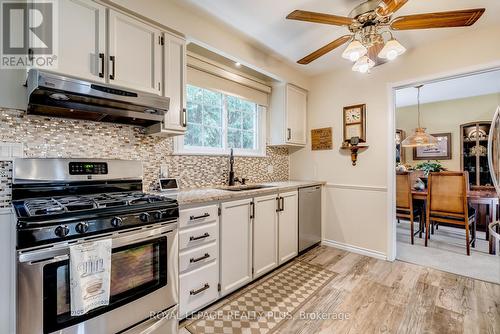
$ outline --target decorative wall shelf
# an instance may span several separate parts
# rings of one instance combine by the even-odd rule
[[[356,166],[357,163],[358,151],[363,149],[367,149],[369,146],[365,144],[353,145],[345,141],[341,147],[341,149],[346,150],[350,150],[351,152],[351,157],[352,165],[355,166]]]

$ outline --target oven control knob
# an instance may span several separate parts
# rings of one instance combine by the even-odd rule
[[[70,230],[66,225],[59,225],[55,230],[55,232],[56,236],[60,237],[64,237],[69,234]]]
[[[75,226],[75,230],[79,233],[82,234],[87,232],[89,230],[89,226],[88,223],[82,222],[83,223],[79,223]]]
[[[160,211],[155,211],[151,213],[151,217],[152,216],[154,220],[160,220],[162,217],[162,212]]]
[[[119,227],[121,226],[123,222],[122,218],[118,217],[115,217],[111,219],[111,225],[114,227]]]
[[[148,222],[149,220],[149,216],[151,216],[147,213],[141,213],[139,216],[140,221],[146,223],[144,222]]]

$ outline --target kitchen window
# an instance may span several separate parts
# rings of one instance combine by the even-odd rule
[[[187,84],[187,129],[185,135],[177,140],[176,152],[187,154],[228,154],[232,147],[236,155],[259,156],[265,155],[265,108],[253,102],[231,95],[212,90],[202,88]]]

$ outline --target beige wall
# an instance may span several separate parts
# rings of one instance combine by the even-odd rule
[[[461,170],[461,161],[460,143],[461,139],[460,128],[461,124],[477,121],[491,121],[497,108],[500,104],[500,94],[491,94],[482,96],[425,104],[421,105],[421,110],[422,126],[426,127],[428,133],[451,133],[452,145],[452,160],[440,160],[444,167],[450,170]],[[396,128],[404,130],[407,137],[412,133],[417,126],[417,106],[409,106],[396,109]],[[421,161],[413,161],[413,152],[411,148],[406,148],[406,162],[413,166]]]
[[[309,99],[308,129],[333,126],[334,140],[334,149],[330,151],[321,151],[311,152],[310,147],[297,151],[291,155],[291,179],[313,178],[328,181],[324,205],[323,229],[324,239],[332,241],[337,244],[366,249],[384,254],[389,251],[388,242],[389,228],[391,220],[387,214],[392,195],[387,192],[389,170],[393,170],[393,166],[388,166],[388,156],[393,154],[390,139],[393,135],[390,123],[389,84],[432,78],[468,71],[481,65],[494,63],[500,66],[500,43],[492,43],[500,34],[500,26],[482,30],[474,28],[463,29],[463,34],[457,37],[421,46],[408,52],[394,62],[375,69],[368,75],[351,72],[349,63],[339,59],[345,64],[342,69],[322,74],[312,78]],[[352,167],[348,153],[339,150],[342,136],[342,107],[361,103],[367,103],[367,139],[370,147],[359,155],[358,166]]]

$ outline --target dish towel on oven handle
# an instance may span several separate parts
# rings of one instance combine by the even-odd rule
[[[102,306],[109,305],[110,291],[111,269],[112,239],[103,240],[83,243],[70,246],[70,296],[71,316],[79,316],[85,314],[91,310]]]

